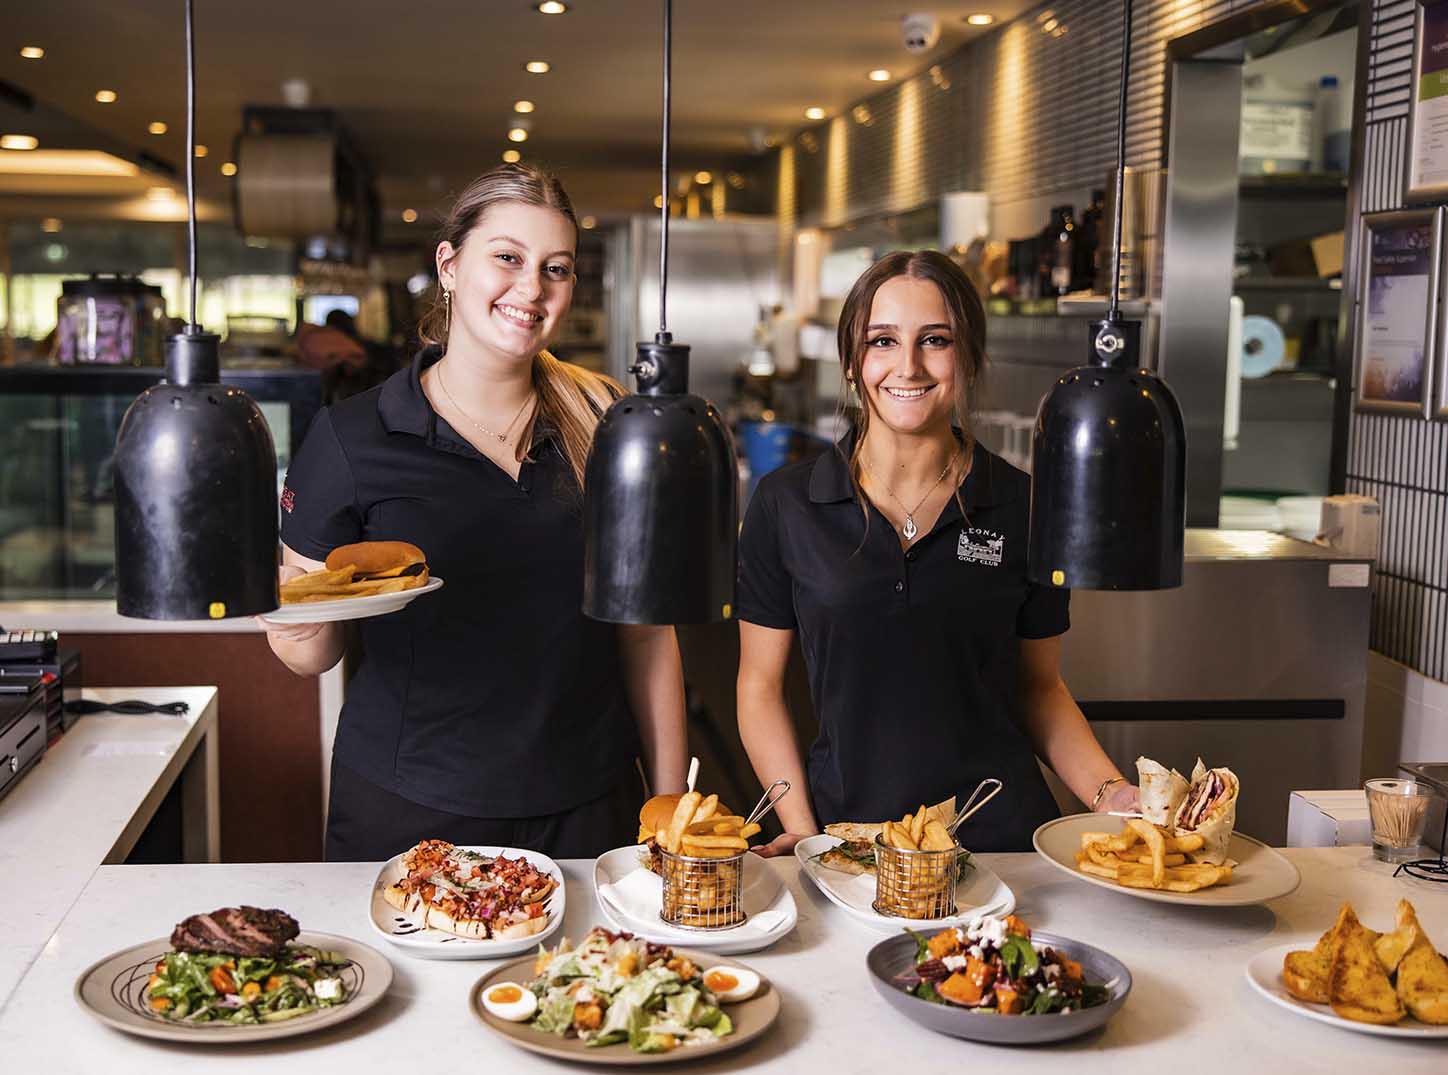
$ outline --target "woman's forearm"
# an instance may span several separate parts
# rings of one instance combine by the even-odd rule
[[[765,788],[780,778],[790,782],[793,791],[779,801],[777,808],[780,823],[786,833],[810,835],[820,831],[810,800],[807,777],[782,689],[778,685],[753,683],[745,676],[740,676],[737,688],[738,726],[743,744],[757,778]]]
[[[268,631],[268,641],[274,653],[291,671],[300,676],[317,676],[333,668],[342,658],[345,648],[345,636],[341,623],[327,623],[315,634],[303,641],[284,637],[284,631]]]
[[[1098,743],[1086,719],[1063,681],[1057,678],[1053,684],[1024,690],[1022,700],[1022,720],[1036,752],[1083,803],[1090,807],[1103,781],[1123,775]]]
[[[681,792],[685,787],[688,751],[682,664],[676,633],[672,627],[644,627],[628,625],[619,627],[619,650],[626,695],[637,724],[646,772],[654,795]]]

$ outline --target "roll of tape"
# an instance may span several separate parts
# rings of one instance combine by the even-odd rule
[[[1285,356],[1286,342],[1282,330],[1273,319],[1257,315],[1248,315],[1242,321],[1241,369],[1243,378],[1258,378],[1266,375],[1280,366]]]

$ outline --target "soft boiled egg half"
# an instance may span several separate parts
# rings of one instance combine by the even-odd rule
[[[483,1007],[491,1014],[508,1022],[522,1022],[528,1020],[536,1013],[538,1006],[537,998],[533,992],[512,982],[503,982],[488,987],[482,994]]]
[[[705,986],[723,1003],[735,1003],[747,1000],[757,993],[762,982],[758,974],[744,967],[732,966],[718,966],[705,971],[703,978]]]

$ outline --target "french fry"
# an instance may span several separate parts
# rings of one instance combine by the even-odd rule
[[[1167,853],[1164,857],[1164,861],[1165,867],[1169,868],[1181,866],[1186,863],[1186,858],[1184,854],[1176,853]],[[1134,859],[1128,860],[1142,864],[1149,865],[1153,862],[1149,854],[1147,855],[1137,855]]]
[[[911,840],[918,846],[921,846],[925,821],[925,808],[922,804],[910,821],[909,830]]]
[[[707,820],[711,818],[715,815],[719,802],[719,798],[717,794],[711,794],[707,798],[703,799],[695,814],[694,821],[695,823]]]
[[[742,828],[745,818],[735,815],[716,815],[702,820],[696,815],[695,820],[685,829],[685,835],[700,834],[711,834],[723,831],[731,832]]]
[[[1088,861],[1080,863],[1080,868],[1082,872],[1106,878],[1112,880],[1119,880],[1119,870],[1114,867],[1104,867]]]
[[[739,849],[722,847],[702,846],[696,843],[694,838],[686,837],[681,840],[681,854],[692,857],[703,858],[729,858],[737,854]]]
[[[911,838],[908,823],[898,823],[891,827],[894,839],[893,844],[896,848],[904,850],[919,850],[918,844]]]
[[[1159,887],[1165,879],[1165,853],[1164,838],[1160,830],[1153,824],[1143,819],[1128,819],[1128,826],[1142,838],[1150,852],[1151,858],[1152,884]]]
[[[1106,850],[1105,844],[1092,844],[1086,850],[1086,854],[1089,860],[1098,865],[1105,866],[1119,866],[1123,861],[1116,853]]]
[[[1140,834],[1133,829],[1128,827],[1119,834],[1101,842],[1107,849],[1117,852],[1125,852],[1141,839]]]
[[[940,821],[932,817],[926,820],[923,831],[921,844],[922,850],[940,851],[949,850],[954,844],[945,827]]]
[[[683,842],[696,847],[725,848],[740,850],[748,847],[747,840],[741,837],[722,835],[696,835],[683,837]]]
[[[676,854],[680,853],[681,840],[684,831],[690,823],[702,799],[702,795],[697,792],[686,792],[680,799],[660,842],[670,852]]]
[[[1114,834],[1098,832],[1085,832],[1080,835],[1081,846],[1083,850],[1090,844],[1102,842],[1112,839]]]
[[[1193,833],[1185,835],[1165,838],[1164,843],[1168,852],[1182,852],[1187,853],[1200,850],[1204,845],[1204,839],[1200,834]]]
[[[739,835],[746,839],[753,837],[761,832],[761,826],[757,823],[753,823],[745,826],[741,829]]]

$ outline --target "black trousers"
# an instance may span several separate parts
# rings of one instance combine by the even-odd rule
[[[559,813],[527,818],[489,819],[455,814],[423,806],[377,786],[333,759],[324,857],[329,861],[384,861],[426,838],[444,839],[455,844],[505,846],[537,851],[554,858],[592,858],[608,850],[635,842],[642,793],[640,783],[628,773],[608,795]]]

